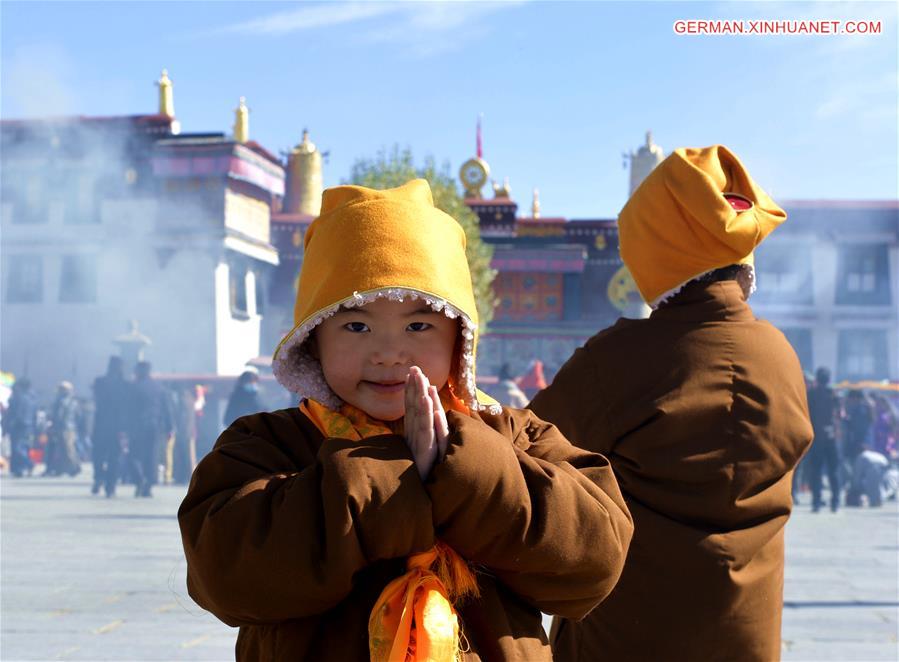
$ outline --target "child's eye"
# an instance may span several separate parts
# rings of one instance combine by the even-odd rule
[[[424,331],[433,327],[430,323],[422,322],[414,322],[407,325],[407,330],[417,332]]]
[[[351,332],[356,333],[361,333],[365,332],[369,330],[366,324],[359,322],[351,322],[344,324],[344,328]]]

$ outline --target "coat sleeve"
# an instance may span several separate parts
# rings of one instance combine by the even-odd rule
[[[572,356],[562,367],[553,379],[552,384],[538,393],[527,407],[540,418],[552,422],[573,445],[606,455],[611,452],[615,439],[612,422],[608,420],[603,404],[606,399],[602,393],[603,383],[599,377],[590,345],[585,348],[578,348]]]
[[[446,457],[434,469],[426,485],[431,497],[437,535],[476,566],[482,566],[526,601],[545,612],[577,619],[583,617],[612,590],[621,572],[633,530],[631,518],[606,457],[575,448],[553,426],[522,410],[511,415],[504,409],[504,423],[495,429],[482,420],[450,413],[451,435]]]
[[[389,434],[358,441],[330,438],[319,444],[302,439],[303,431],[283,412],[242,417],[221,435],[213,451],[198,465],[178,515],[188,567],[188,591],[195,601],[231,626],[270,623],[319,614],[334,607],[351,592],[354,573],[375,561],[404,556],[430,548],[434,543],[431,506],[407,448],[400,438]],[[308,460],[296,460],[306,452]]]

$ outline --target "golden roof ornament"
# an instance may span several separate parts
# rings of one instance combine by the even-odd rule
[[[235,121],[233,131],[235,143],[245,143],[249,141],[249,110],[247,106],[245,97],[241,96],[239,99],[239,105],[235,110]]]
[[[313,216],[319,216],[323,186],[322,163],[324,154],[318,150],[315,144],[310,141],[308,130],[304,129],[301,142],[294,147],[287,156],[287,188],[284,201],[284,212],[295,214],[307,214]]]
[[[470,199],[481,199],[481,189],[488,179],[490,174],[490,169],[488,164],[483,158],[481,127],[481,123],[482,115],[479,115],[477,123],[476,142],[476,156],[469,159],[460,166],[459,177],[463,185],[465,192],[465,198]]]
[[[467,160],[460,168],[459,176],[465,190],[465,197],[471,199],[481,199],[481,189],[486,182],[489,176],[489,165],[482,159],[477,157]]]
[[[506,199],[510,198],[511,193],[510,189],[509,178],[505,176],[502,186],[494,182],[493,185],[494,193],[494,197],[501,199]]]
[[[533,189],[532,210],[532,217],[536,219],[540,217],[540,208],[539,191],[536,187]]]
[[[158,114],[170,117],[175,117],[173,98],[173,85],[171,80],[168,76],[167,69],[163,69],[160,78],[156,83],[159,88],[159,99]]]

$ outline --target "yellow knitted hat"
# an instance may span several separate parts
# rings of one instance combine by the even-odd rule
[[[689,281],[712,270],[734,264],[746,265],[753,280],[753,250],[771,231],[786,219],[786,215],[753,180],[735,155],[721,144],[705,148],[679,148],[655,168],[640,185],[621,211],[618,220],[621,257],[634,279],[644,299],[653,306],[676,292]],[[751,203],[751,207],[742,211],[735,210],[725,197],[724,193],[735,194]]]
[[[394,189],[376,190],[358,186],[339,186],[324,191],[320,216],[309,226],[304,239],[304,253],[294,314],[295,327],[280,343],[273,358],[273,372],[281,385],[303,397],[312,398],[328,406],[339,406],[340,402],[324,380],[320,364],[307,350],[305,342],[314,328],[341,308],[362,306],[378,298],[402,301],[409,298],[422,300],[448,317],[460,319],[462,339],[459,365],[450,380],[456,396],[475,411],[497,403],[475,389],[475,370],[477,331],[477,313],[469,269],[465,254],[466,239],[463,229],[454,219],[434,206],[427,180],[417,179]]]

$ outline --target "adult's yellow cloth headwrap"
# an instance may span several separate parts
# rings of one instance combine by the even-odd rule
[[[732,264],[753,264],[753,250],[771,231],[786,219],[786,214],[753,180],[738,158],[721,144],[704,148],[678,148],[653,170],[640,185],[621,211],[618,221],[621,257],[634,279],[644,299],[652,305],[668,293],[703,273]],[[744,211],[736,211],[722,194],[736,194],[749,200],[753,207]]]

